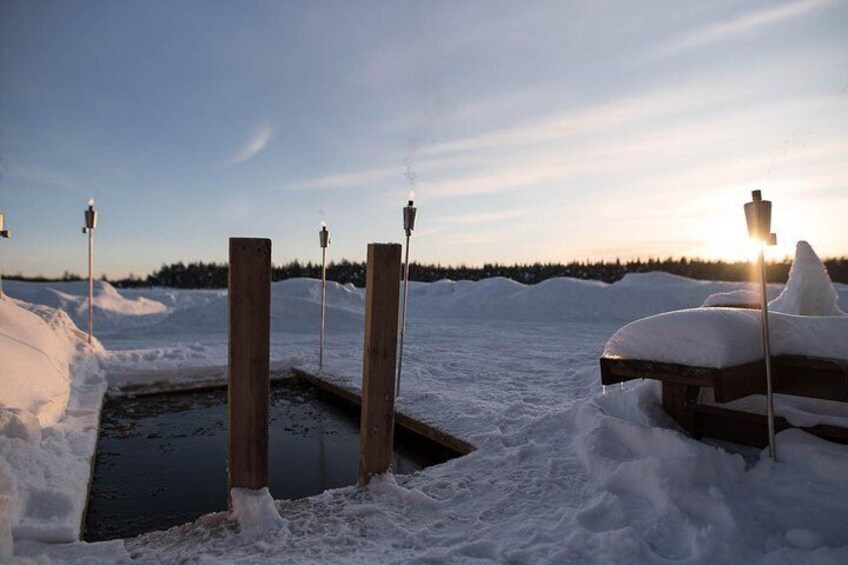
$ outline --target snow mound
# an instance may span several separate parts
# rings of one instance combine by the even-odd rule
[[[96,330],[110,330],[123,327],[141,325],[157,321],[169,312],[169,308],[161,302],[140,296],[131,299],[124,296],[107,281],[95,281],[93,291],[94,326]],[[87,327],[88,305],[88,281],[75,281],[40,283],[17,281],[9,281],[4,285],[8,295],[27,302],[52,307],[66,312],[79,328]]]
[[[312,279],[289,279],[271,284],[271,331],[302,333],[313,333],[320,330],[321,281]],[[167,332],[227,332],[229,320],[229,298],[225,295],[211,303],[179,310],[173,313],[160,323],[151,327],[151,330]],[[327,286],[327,301],[326,330],[330,332],[362,330],[364,322],[364,291],[328,281]]]
[[[756,310],[743,310],[731,308],[697,308],[656,315],[633,322],[618,330],[605,345],[604,356],[721,368],[762,359],[763,355],[760,312]],[[793,355],[848,360],[848,317],[828,317],[798,316],[774,312],[769,315],[772,355]]]
[[[784,289],[778,297],[770,303],[769,307],[772,311],[808,316],[842,316],[846,314],[838,307],[839,296],[830,279],[825,267],[811,246],[805,241],[799,241],[796,246],[796,254],[790,272],[788,281]]]
[[[0,444],[0,557],[12,555],[9,540],[34,539],[45,541],[71,541],[77,538],[86,498],[91,459],[95,448],[99,408],[105,387],[94,353],[103,351],[99,344],[88,345],[84,335],[63,311],[6,298],[0,300]]]
[[[34,312],[22,307],[11,299],[0,299],[0,380],[3,385],[0,389],[0,407],[31,415],[43,426],[57,421],[63,415],[70,391],[69,365],[77,347],[78,332],[65,314],[58,310]]]
[[[735,306],[760,305],[760,294],[753,290],[741,289],[739,290],[712,294],[705,300],[702,306],[706,307],[727,306]]]
[[[251,536],[258,536],[272,531],[276,532],[275,536],[279,542],[279,530],[285,527],[286,523],[279,513],[268,487],[256,490],[241,488],[232,488],[230,492],[233,516],[239,524],[242,533]]]

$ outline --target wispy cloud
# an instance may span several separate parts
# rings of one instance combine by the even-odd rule
[[[333,189],[366,187],[371,184],[386,181],[393,178],[398,179],[402,178],[402,169],[399,165],[394,167],[372,168],[359,171],[346,172],[322,176],[292,183],[289,188],[304,190],[317,189]]]
[[[450,224],[478,224],[496,222],[528,216],[529,211],[525,210],[506,210],[506,211],[458,215],[446,216],[439,218],[438,222]]]
[[[256,128],[247,142],[242,146],[227,160],[227,164],[230,165],[243,162],[253,157],[263,150],[267,145],[272,136],[272,128],[267,124],[262,124]]]
[[[713,43],[745,35],[785,20],[801,16],[834,3],[834,0],[799,0],[794,2],[783,3],[774,7],[763,10],[742,15],[733,19],[713,24],[678,35],[663,45],[656,51],[655,55],[660,56],[673,55]]]

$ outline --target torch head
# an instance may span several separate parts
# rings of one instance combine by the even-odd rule
[[[84,211],[85,223],[85,227],[84,232],[89,231],[96,229],[97,225],[97,213],[93,206],[94,204],[94,200],[92,197],[88,202],[88,208]]]
[[[744,209],[748,228],[749,236],[754,239],[768,245],[772,245],[776,244],[776,235],[771,233],[771,217],[772,205],[771,201],[766,200],[762,200],[761,191],[757,190],[752,192],[752,201],[745,204]]]
[[[410,236],[415,226],[415,222],[417,209],[415,208],[412,200],[410,200],[407,206],[403,208],[404,229],[407,236]]]
[[[11,237],[11,231],[6,229],[4,229],[4,215],[1,211],[0,214],[0,238],[2,238],[7,239]]]
[[[327,248],[330,242],[330,235],[327,226],[322,224],[322,228],[319,232],[319,243],[322,248]]]

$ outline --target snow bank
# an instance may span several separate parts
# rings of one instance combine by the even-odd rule
[[[35,539],[45,541],[69,541],[77,538],[85,504],[91,460],[95,447],[99,409],[106,386],[93,353],[102,350],[98,344],[90,345],[64,312],[44,306],[28,304],[7,298],[0,301],[0,404],[0,555],[10,555],[9,539]]]
[[[576,521],[583,529],[570,535],[569,546],[576,561],[598,562],[656,562],[670,560],[694,563],[840,563],[848,557],[844,524],[848,469],[848,449],[797,430],[787,430],[777,435],[781,460],[776,464],[762,454],[748,462],[741,455],[691,439],[673,429],[657,426],[668,418],[655,410],[658,402],[656,383],[643,383],[621,394],[612,393],[578,407],[575,449],[588,470],[595,495],[576,513]]]
[[[618,330],[605,345],[604,356],[721,368],[757,360],[763,357],[761,320],[760,311],[725,308],[697,308],[660,314],[633,322]],[[848,360],[848,317],[825,317],[797,316],[776,312],[769,315],[772,355],[793,355]]]
[[[759,292],[747,289],[742,289],[734,291],[717,293],[709,296],[703,303],[703,307],[730,306],[741,306],[754,305],[759,306],[761,298]]]
[[[63,415],[70,391],[69,365],[76,348],[74,341],[78,334],[72,323],[63,312],[55,310],[49,312],[41,311],[42,316],[26,309],[11,299],[0,299],[0,380],[4,384],[0,389],[0,403],[8,416],[13,410],[21,418],[33,418],[36,423],[42,426],[55,422]]]
[[[839,296],[830,279],[826,269],[810,245],[804,241],[799,241],[796,246],[796,254],[790,271],[788,283],[779,296],[768,305],[770,309],[777,312],[809,316],[838,316],[846,314],[839,308]]]
[[[161,319],[169,312],[169,308],[161,302],[140,296],[131,299],[124,296],[107,281],[94,281],[93,304],[95,330],[108,331],[124,327],[148,324]],[[87,327],[88,306],[88,281],[76,281],[39,283],[19,281],[7,281],[3,286],[9,296],[31,303],[52,307],[66,312],[78,327],[83,328]]]
[[[271,284],[271,331],[303,333],[317,333],[320,327],[321,281],[312,279],[289,279]],[[178,310],[160,323],[149,329],[156,332],[227,332],[229,320],[229,305],[228,296],[224,295],[210,303]],[[328,280],[327,287],[327,303],[326,328],[328,332],[351,331],[361,331],[364,323],[364,292],[350,285],[342,285]]]
[[[698,306],[715,293],[743,290],[751,286],[747,283],[735,283],[708,281],[698,281],[664,273],[653,272],[627,275],[614,284],[568,278],[553,278],[534,285],[526,285],[504,278],[492,278],[474,282],[445,280],[434,283],[413,283],[410,287],[410,319],[413,323],[416,318],[520,321],[537,322],[586,321],[627,321],[671,310]],[[771,291],[777,294],[777,286]]]

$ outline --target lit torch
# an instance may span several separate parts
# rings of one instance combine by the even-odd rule
[[[323,219],[321,222],[321,228],[319,232],[319,243],[322,249],[322,288],[321,311],[320,343],[319,350],[319,371],[323,370],[323,358],[325,334],[326,293],[326,250],[330,243],[330,235],[326,223]]]
[[[400,339],[396,385],[396,396],[400,395],[400,386],[404,345],[404,339],[407,311],[409,280],[409,262],[410,240],[412,233],[414,229],[417,209],[414,205],[414,190],[410,190],[409,197],[407,206],[403,208],[403,215],[404,229],[406,236],[406,243],[404,269],[404,280],[403,299],[401,319]]]
[[[88,204],[88,208],[84,211],[85,225],[82,229],[82,233],[88,234],[88,343],[91,344],[93,335],[93,239],[93,235],[97,225],[97,212],[94,208],[94,199],[89,197]]]
[[[758,242],[759,248],[758,257],[761,292],[761,312],[767,392],[767,414],[769,449],[769,455],[772,460],[776,460],[776,453],[773,400],[768,312],[768,306],[766,269],[764,256],[765,246],[777,245],[777,235],[771,232],[771,220],[772,202],[762,199],[761,190],[753,190],[752,195],[752,201],[745,204],[744,209],[750,238]]]

